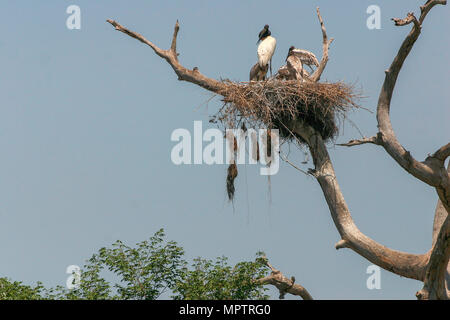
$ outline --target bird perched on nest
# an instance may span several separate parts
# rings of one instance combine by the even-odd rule
[[[280,79],[293,80],[299,80],[304,81],[309,77],[309,73],[304,69],[303,65],[309,66],[312,71],[312,66],[319,66],[319,63],[315,55],[311,52],[302,49],[298,49],[293,46],[289,48],[288,54],[286,60],[286,65],[282,66],[278,71],[277,77]]]
[[[281,80],[291,80],[296,78],[292,77],[287,65],[287,63],[279,68],[276,75],[276,79]],[[303,78],[307,79],[310,75],[310,73],[303,68]]]
[[[270,71],[271,69],[271,60],[275,50],[276,46],[276,39],[271,36],[271,32],[269,29],[269,25],[265,25],[258,35],[258,39],[257,43],[259,43],[257,50],[258,63],[253,66],[250,72],[250,81],[257,81],[264,80],[270,65]]]
[[[289,80],[290,73],[288,69],[286,64],[282,66],[278,69],[276,76],[276,79],[283,80]]]
[[[250,81],[260,81],[265,80],[265,77],[267,73],[269,66],[267,65],[264,67],[260,67],[259,63],[257,63],[251,68],[250,73]]]

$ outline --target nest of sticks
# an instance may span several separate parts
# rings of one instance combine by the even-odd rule
[[[212,117],[211,122],[220,122],[226,128],[239,128],[243,125],[248,128],[256,128],[279,129],[280,138],[291,139],[295,138],[296,141],[305,142],[289,129],[289,122],[302,120],[304,124],[311,126],[326,141],[333,140],[339,133],[339,122],[345,118],[347,112],[359,107],[356,102],[361,96],[354,92],[353,86],[342,82],[333,83],[317,82],[301,82],[297,80],[283,80],[271,79],[267,81],[237,82],[225,81],[225,87],[221,93],[224,104],[217,114]]]

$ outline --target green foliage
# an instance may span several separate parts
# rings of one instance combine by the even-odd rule
[[[46,290],[46,298],[53,300],[106,300],[117,299],[118,297],[113,294],[110,283],[100,276],[100,274],[103,269],[101,262],[97,259],[97,255],[95,253],[88,261],[82,270],[78,286],[75,288],[70,290],[64,287],[60,286]],[[75,280],[73,284],[76,284]]]
[[[24,285],[20,282],[11,282],[5,278],[0,278],[0,300],[9,299],[16,299],[99,300],[111,299],[128,300],[148,300],[160,298],[162,294],[168,291],[172,293],[174,299],[267,299],[264,287],[255,283],[254,279],[264,276],[266,271],[264,266],[258,259],[253,262],[240,262],[233,267],[229,265],[226,257],[218,258],[214,261],[200,258],[195,259],[190,269],[183,258],[184,250],[173,241],[164,241],[165,231],[161,229],[148,239],[131,247],[120,241],[116,241],[109,247],[102,248],[89,259],[82,269],[79,277],[74,277],[76,288],[70,290],[61,286],[45,289],[40,282],[34,287]],[[107,281],[104,276],[109,276]]]
[[[267,290],[263,286],[255,283],[254,279],[263,277],[266,272],[264,265],[258,262],[241,262],[232,267],[228,263],[227,257],[219,257],[215,261],[198,258],[194,259],[193,270],[184,269],[184,275],[182,281],[178,282],[174,290],[174,299],[193,300],[219,300],[240,299],[244,300],[259,299],[268,299],[268,296],[263,293]]]
[[[133,248],[118,240],[109,247],[103,247],[88,260],[82,271],[78,287],[70,290],[58,286],[49,294],[55,299],[75,299],[98,300],[110,299],[133,300],[151,300],[156,299],[168,289],[172,288],[181,278],[183,269],[186,263],[182,258],[184,250],[173,241],[164,242],[165,232],[161,229],[148,240],[142,241]],[[109,273],[114,280],[108,281],[102,276]]]
[[[16,281],[12,282],[6,278],[0,278],[0,300],[39,300],[44,298],[41,295],[43,290],[43,286],[39,281],[36,286],[37,287],[32,287],[27,285],[23,285],[22,282]]]
[[[121,279],[120,283],[115,284],[120,299],[142,299],[151,300],[156,299],[169,288],[172,288],[181,277],[181,272],[186,262],[181,258],[184,254],[183,248],[177,246],[176,242],[170,241],[163,245],[164,232],[161,228],[149,241],[144,241],[138,244],[136,248],[132,248],[127,246],[120,241],[113,244],[112,248],[101,248],[97,257],[102,264],[117,275]]]

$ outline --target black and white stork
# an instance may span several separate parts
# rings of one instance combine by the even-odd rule
[[[253,66],[250,75],[250,80],[264,80],[270,65],[271,70],[271,60],[275,50],[276,46],[276,39],[271,36],[271,32],[269,29],[269,25],[265,25],[258,35],[258,39],[257,43],[259,43],[257,50],[258,61],[257,65]]]

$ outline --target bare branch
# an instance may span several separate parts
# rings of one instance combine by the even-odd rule
[[[377,118],[379,131],[376,137],[367,138],[359,140],[353,140],[340,146],[351,146],[369,143],[372,143],[383,146],[386,151],[400,166],[413,176],[422,181],[435,188],[446,210],[450,213],[450,176],[446,171],[444,167],[444,162],[446,158],[450,156],[450,145],[448,144],[440,149],[431,156],[421,162],[417,161],[401,144],[398,140],[393,129],[390,118],[390,104],[397,78],[404,62],[421,32],[421,27],[424,20],[431,8],[438,4],[446,5],[446,1],[432,0],[428,0],[421,8],[421,14],[418,20],[413,13],[408,13],[406,18],[402,19],[396,18],[392,19],[397,26],[403,26],[412,23],[414,24],[410,32],[405,39],[391,65],[385,72],[385,79],[379,96],[377,110]]]
[[[429,0],[421,8],[421,15],[418,21],[411,12],[405,19],[394,19],[396,25],[405,25],[414,22],[412,29],[403,42],[389,69],[385,71],[385,79],[379,97],[377,109],[377,118],[380,138],[382,142],[381,144],[388,153],[398,164],[415,177],[437,189],[438,193],[448,211],[450,207],[450,176],[446,173],[442,163],[432,162],[429,161],[419,162],[400,144],[394,132],[390,119],[390,106],[391,100],[398,75],[406,58],[409,54],[414,44],[418,38],[421,32],[421,26],[427,14],[434,5],[439,4],[446,4],[446,1]]]
[[[434,247],[437,240],[438,235],[445,220],[448,215],[447,211],[443,205],[441,200],[439,199],[438,199],[435,211],[434,219],[433,223],[432,242],[432,247]],[[450,173],[450,161],[447,167],[447,172]]]
[[[342,239],[338,241],[335,245],[335,249],[338,250],[344,248],[349,248],[349,244],[348,241]]]
[[[447,223],[447,229],[448,227],[448,221],[446,222],[449,216],[449,215],[439,198],[436,208],[433,225],[432,240],[432,247],[434,251],[441,250],[441,262],[444,266],[439,266],[439,254],[433,254],[429,264],[430,267],[426,275],[427,281],[423,289],[416,294],[419,299],[423,299],[433,297],[437,298],[443,296],[444,290],[441,286],[446,287],[445,290],[447,299],[450,299],[450,264],[447,257],[447,263],[445,261],[443,247],[442,245],[437,245],[438,240],[443,241],[442,234],[445,230],[445,223]],[[447,172],[450,172],[450,162],[447,167]],[[447,265],[447,271],[441,269],[445,268],[445,264]]]
[[[424,288],[417,293],[417,297],[421,299],[446,299],[448,295],[446,287],[446,282],[449,277],[448,271],[449,267],[450,245],[450,219],[445,209],[439,212],[439,200],[436,214],[433,235],[433,247],[429,252],[419,255],[402,252],[390,249],[374,241],[361,232],[354,223],[337,181],[332,163],[323,140],[312,128],[301,125],[294,129],[309,145],[315,166],[313,174],[319,182],[329,207],[333,220],[342,239],[336,243],[335,249],[349,248],[375,264],[389,271],[408,278],[424,281]],[[442,153],[446,148],[439,149]]]
[[[170,50],[165,50],[161,49],[138,33],[129,30],[113,20],[109,19],[106,21],[114,26],[116,30],[120,31],[146,44],[152,48],[157,55],[166,60],[178,76],[178,79],[181,80],[193,83],[215,93],[220,93],[224,86],[222,83],[216,80],[205,76],[199,72],[198,68],[194,68],[190,70],[181,65],[178,61],[176,49],[176,41],[179,28],[178,20],[175,26]]]
[[[286,157],[280,152],[280,158],[284,161],[291,165],[292,167],[306,175],[309,175],[308,172],[305,171],[301,169],[290,161],[287,157]]]
[[[171,45],[171,51],[175,53],[175,58],[177,59],[176,45],[177,43],[177,37],[179,29],[179,23],[177,19],[174,29],[174,32]]]
[[[430,260],[428,264],[424,280],[424,286],[416,295],[418,299],[448,299],[446,287],[446,277],[450,254],[450,215],[447,214],[447,216],[441,228],[431,253]]]
[[[388,248],[368,237],[359,230],[355,224],[349,210],[339,185],[327,150],[324,142],[318,133],[313,129],[302,124],[298,124],[293,131],[301,136],[308,144],[314,162],[315,168],[312,173],[316,178],[320,185],[328,205],[332,218],[342,239],[335,245],[336,249],[345,248],[349,248],[373,263],[389,271],[408,278],[419,280],[423,280],[430,254],[429,252],[420,255],[407,253]]]
[[[408,13],[406,18],[403,19],[395,18],[390,19],[393,20],[396,26],[403,26],[411,23],[412,21],[417,26],[415,27],[420,27],[419,23],[413,13],[414,12],[409,12],[411,13]]]
[[[320,13],[319,8],[319,7],[316,8],[319,21],[321,26],[323,41],[323,53],[322,58],[317,68],[309,78],[311,80],[315,82],[319,81],[328,61],[328,50],[330,45],[334,39],[332,37],[328,40],[326,31],[323,20]]]
[[[434,158],[444,163],[446,159],[450,156],[450,142],[435,152],[431,157],[432,158]]]
[[[256,282],[264,285],[268,284],[273,285],[279,290],[280,294],[280,299],[284,299],[285,294],[289,293],[293,295],[300,296],[304,300],[314,300],[310,294],[304,287],[299,284],[295,284],[295,278],[293,277],[290,279],[284,276],[280,271],[276,269],[268,262],[267,258],[264,258],[264,261],[267,267],[271,268],[271,274],[263,278],[255,280]]]
[[[428,0],[424,5],[420,7],[421,11],[421,15],[419,19],[419,23],[422,24],[423,21],[428,13],[434,6],[438,4],[442,5],[446,5],[448,1],[444,0]]]
[[[114,26],[116,30],[120,31],[128,35],[129,36],[134,38],[140,41],[149,46],[154,50],[156,54],[163,58],[168,59],[169,57],[169,52],[161,49],[148,40],[140,34],[129,30],[121,25],[115,21],[108,18],[107,22]]]
[[[369,144],[367,143],[379,145],[381,144],[381,140],[377,137],[379,136],[371,136],[373,137],[359,139],[351,140],[349,142],[342,144],[336,144],[339,146],[345,146],[349,147],[358,145],[367,144]]]

